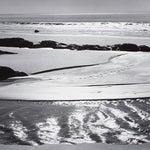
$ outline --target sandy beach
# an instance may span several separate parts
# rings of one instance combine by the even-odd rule
[[[55,50],[46,48],[44,49],[8,48],[2,47],[2,49],[11,52],[18,53],[13,55],[5,55],[1,56],[0,64],[4,66],[7,66],[15,70],[26,72],[29,76],[25,77],[13,78],[8,81],[4,81],[0,84],[8,86],[1,86],[0,91],[1,99],[5,99],[40,100],[70,100],[103,99],[133,98],[146,97],[150,97],[149,90],[150,81],[149,78],[149,53],[141,52],[132,52],[100,51],[102,52],[94,51],[74,51],[62,49]],[[43,73],[32,75],[33,73],[48,70],[52,70],[56,68],[64,68],[52,71],[47,71]],[[72,66],[80,66],[77,68]],[[72,67],[69,69],[64,67]],[[39,56],[40,58],[40,64],[39,61]],[[79,67],[83,65],[84,67]],[[18,91],[17,93],[14,91]]]
[[[116,22],[112,20],[105,20],[96,22],[91,20],[90,22],[83,21],[77,22],[68,21],[56,22],[46,22],[41,16],[33,17],[21,17],[19,22],[19,16],[7,20],[6,16],[0,16],[0,46],[0,75],[1,79],[0,84],[0,143],[0,150],[16,150],[23,149],[32,150],[65,149],[78,150],[82,149],[107,150],[129,150],[127,149],[145,150],[149,150],[150,133],[149,129],[150,117],[150,112],[149,108],[150,102],[150,68],[149,64],[150,58],[150,22],[140,22],[138,17],[132,22],[128,20]],[[11,75],[5,78],[3,77],[7,74]],[[10,39],[9,43],[5,42]],[[15,40],[10,38],[16,38]]]

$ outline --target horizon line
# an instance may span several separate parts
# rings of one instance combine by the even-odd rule
[[[109,15],[114,14],[150,14],[150,11],[146,12],[107,12],[93,13],[39,13],[35,12],[31,13],[0,13],[0,15],[53,15],[51,16],[55,15],[53,16],[58,15],[98,15],[109,14],[107,15],[111,14]]]

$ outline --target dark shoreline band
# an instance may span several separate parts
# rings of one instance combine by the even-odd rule
[[[69,99],[61,100],[55,100],[57,99],[53,100],[25,100],[11,99],[0,99],[0,101],[11,102],[9,101],[14,102],[36,102],[34,103],[38,102],[36,103],[40,102],[44,102],[42,103],[47,102],[51,103],[60,102],[89,102],[104,101],[116,101],[120,100],[121,101],[136,100],[140,99],[144,100],[142,99],[146,100],[150,99],[150,97],[137,97],[131,98],[131,97],[129,98],[112,98],[108,99],[110,98],[104,99],[76,99],[72,100],[74,99],[70,100]]]
[[[83,50],[87,50],[104,51],[120,51],[137,52],[141,51],[144,52],[150,52],[150,47],[145,45],[141,45],[139,46],[135,44],[129,43],[118,44],[112,45],[101,46],[99,45],[91,45],[87,44],[83,45],[71,44],[60,43],[55,41],[50,40],[42,41],[41,42],[37,44],[33,44],[33,42],[26,40],[22,38],[16,37],[18,38],[6,38],[0,39],[0,46],[5,47],[11,47],[28,48],[45,48],[62,49],[79,50],[79,51]]]

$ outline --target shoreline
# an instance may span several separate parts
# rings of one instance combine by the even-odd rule
[[[51,103],[60,102],[64,103],[71,102],[69,103],[74,102],[74,103],[77,102],[92,102],[107,101],[111,102],[114,101],[123,101],[134,100],[138,100],[142,99],[147,100],[145,99],[150,99],[150,97],[131,97],[129,98],[115,98],[99,99],[93,99],[95,98],[91,99],[73,99],[69,100],[65,99],[61,100],[62,99],[48,100],[30,100],[29,99],[27,100],[20,99],[19,101],[16,97],[16,99],[9,99],[5,98],[1,99],[0,97],[0,101],[9,102],[21,102],[26,103],[24,102],[29,103],[27,102],[36,103],[40,103],[38,102],[43,103],[41,102],[46,103]]]
[[[48,146],[48,144],[40,146],[28,146],[12,145],[0,145],[0,149],[1,148],[4,150],[50,150],[48,149],[55,150],[82,150],[84,149],[89,150],[93,149],[91,150],[130,150],[128,149],[133,150],[149,150],[150,144],[150,143],[143,144],[137,145],[125,145],[109,144],[99,144],[95,143],[97,144],[81,144],[73,145],[57,144],[49,144]]]

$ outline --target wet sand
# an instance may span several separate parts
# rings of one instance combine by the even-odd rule
[[[140,99],[114,100],[110,101],[106,100],[100,101],[63,101],[51,102],[53,101],[46,102],[42,102],[14,101],[0,101],[0,118],[1,122],[0,125],[1,133],[0,140],[0,144],[27,145],[59,144],[69,144],[92,143],[122,144],[124,145],[150,143],[150,132],[149,128],[150,120],[150,98]]]
[[[148,143],[149,144],[135,145],[116,145],[100,144],[88,144],[72,145],[47,145],[34,147],[28,146],[18,146],[0,145],[0,148],[4,150],[50,150],[48,149],[55,150],[82,150],[84,149],[89,150],[93,149],[91,150],[149,150],[150,144]]]

